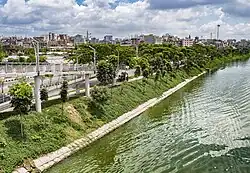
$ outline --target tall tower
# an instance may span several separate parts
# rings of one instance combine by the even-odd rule
[[[210,36],[211,41],[213,38],[213,33],[211,31]]]
[[[220,25],[217,25],[217,40],[219,40],[219,37]]]
[[[89,43],[91,35],[91,34],[87,29],[86,42]]]

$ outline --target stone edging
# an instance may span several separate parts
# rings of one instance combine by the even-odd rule
[[[90,133],[86,136],[73,142],[70,144],[54,152],[48,154],[37,159],[33,160],[33,165],[34,163],[35,168],[42,172],[43,171],[49,168],[68,157],[74,153],[87,146],[93,142],[99,139],[113,131],[122,125],[128,122],[132,119],[138,116],[149,108],[157,104],[168,97],[169,96],[200,76],[206,73],[204,72],[199,75],[186,80],[175,87],[170,89],[162,94],[160,97],[151,99],[148,101],[142,104],[133,110],[124,114],[116,119],[106,124],[94,131]],[[12,172],[14,173],[29,173],[30,171],[23,167],[19,168]]]

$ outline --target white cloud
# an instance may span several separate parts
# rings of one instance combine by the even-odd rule
[[[8,0],[5,5],[0,6],[0,29],[6,34],[25,34],[30,35],[39,34],[43,34],[51,31],[58,32],[68,33],[72,35],[77,33],[84,34],[88,29],[94,36],[101,37],[105,34],[113,34],[114,36],[123,37],[130,35],[145,33],[163,34],[168,33],[184,37],[190,34],[193,36],[209,36],[211,32],[215,32],[216,24],[221,24],[221,37],[232,37],[236,36],[241,39],[242,35],[240,34],[249,31],[249,23],[238,17],[234,17],[224,10],[224,6],[213,5],[208,1],[210,5],[200,5],[187,8],[154,10],[150,9],[150,0],[143,0],[132,3],[126,2],[120,2],[117,0],[85,0],[83,5],[79,5],[73,0],[30,0],[26,2],[23,0]],[[247,0],[237,0],[241,3],[247,3]]]
[[[30,0],[25,3],[29,6],[41,8],[41,7],[50,8],[68,8],[77,4],[76,3],[74,0]],[[18,0],[21,1],[23,0]]]
[[[84,3],[86,5],[93,8],[94,7],[109,8],[110,6],[110,4],[112,4],[116,2],[116,0],[85,0]]]

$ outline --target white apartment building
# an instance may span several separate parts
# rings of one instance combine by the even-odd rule
[[[182,46],[189,47],[193,46],[194,42],[194,40],[189,38],[184,38],[186,39],[182,39]]]

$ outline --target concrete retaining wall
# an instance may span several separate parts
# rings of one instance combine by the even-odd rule
[[[159,103],[160,102],[192,81],[205,73],[205,72],[201,74],[190,79],[188,79],[181,83],[175,87],[165,92],[158,98],[154,98],[142,104],[135,109],[131,111],[126,113],[114,120],[108,123],[101,127],[84,137],[75,141],[72,143],[54,152],[48,154],[32,161],[34,165],[39,171],[43,171],[47,169],[68,157],[74,153],[87,146],[93,142],[101,138],[107,134],[111,132],[122,125],[128,122],[132,119],[138,116],[149,108]],[[15,170],[13,173],[27,173],[29,172],[26,168],[22,167]]]

